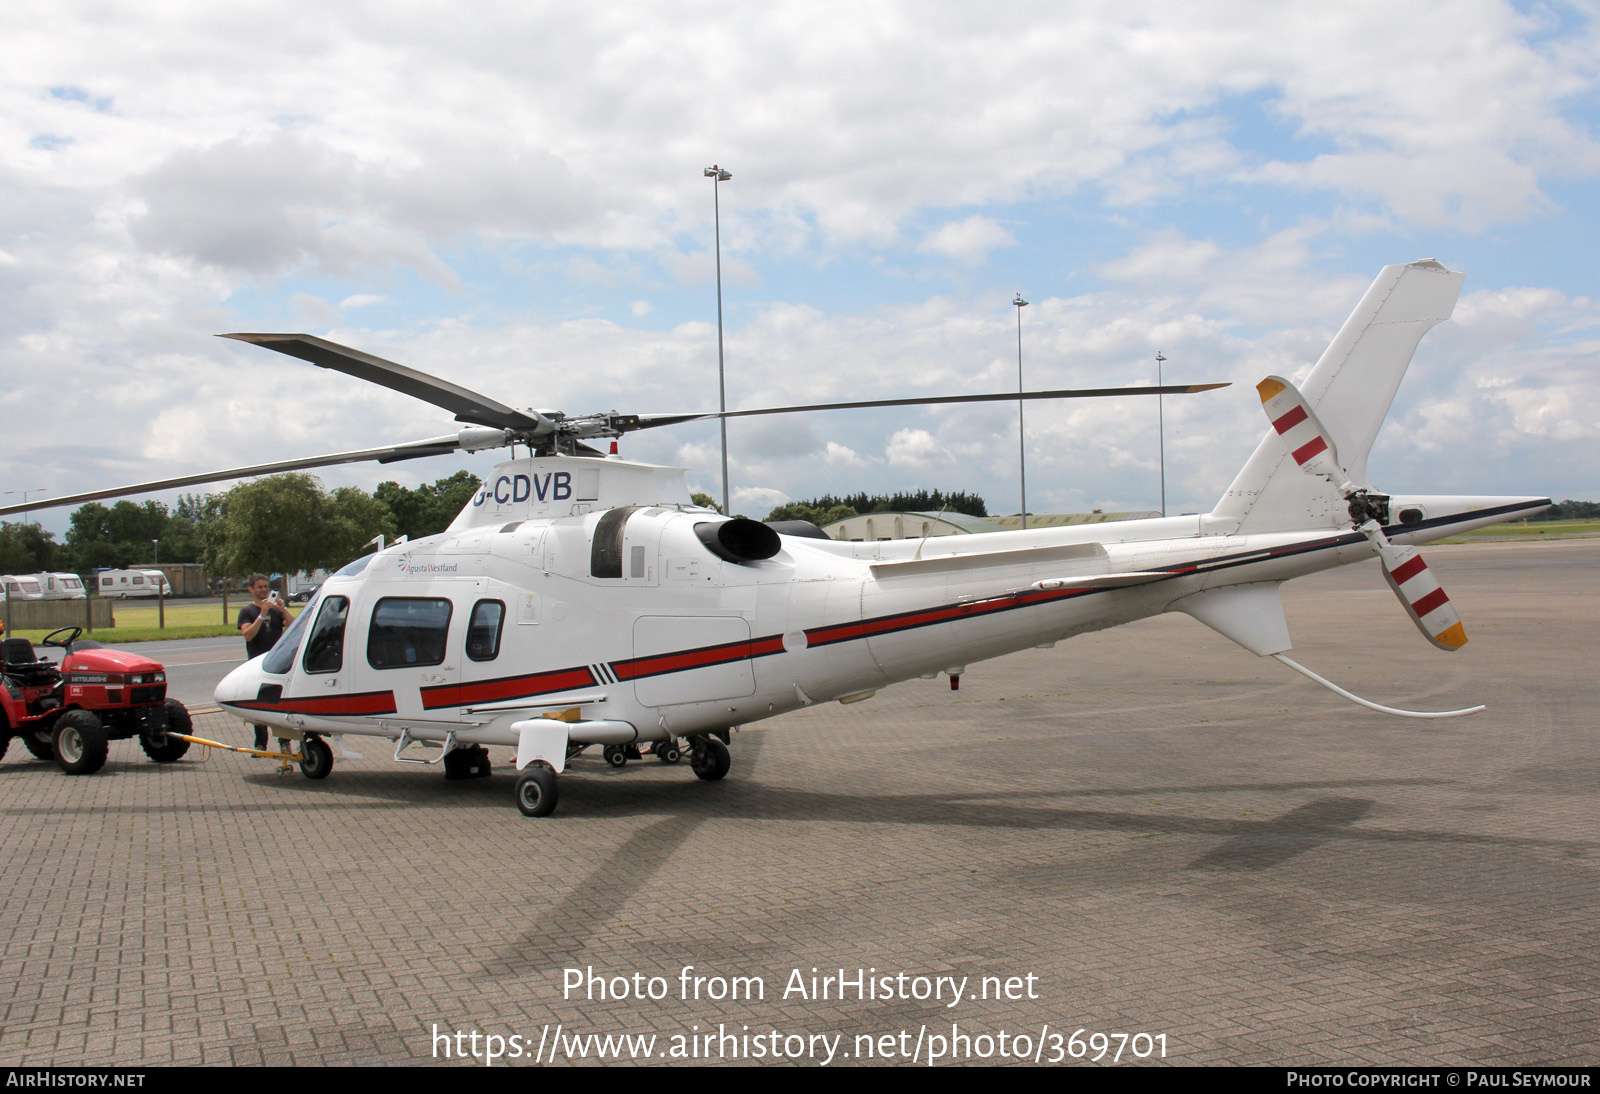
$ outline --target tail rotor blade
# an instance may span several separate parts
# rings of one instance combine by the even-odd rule
[[[1374,521],[1361,528],[1377,549],[1386,580],[1419,630],[1437,648],[1452,652],[1464,646],[1468,640],[1460,615],[1419,552],[1413,547],[1389,541]]]
[[[1324,477],[1346,496],[1357,489],[1348,479],[1339,463],[1333,440],[1299,391],[1288,380],[1270,375],[1256,386],[1264,409],[1274,429],[1284,441],[1297,464],[1308,473]]]

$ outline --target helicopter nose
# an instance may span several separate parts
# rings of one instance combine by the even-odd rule
[[[256,699],[263,676],[257,662],[251,661],[239,666],[227,674],[219,683],[214,692],[214,698],[220,705]]]

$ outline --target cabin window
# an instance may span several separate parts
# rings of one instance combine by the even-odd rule
[[[339,672],[342,667],[342,654],[349,603],[347,598],[340,596],[331,596],[324,600],[317,615],[315,625],[307,641],[303,666],[308,674]]]
[[[369,632],[368,659],[370,666],[379,669],[405,668],[438,665],[445,659],[447,634],[451,615],[451,602],[447,599],[413,598],[386,598],[378,601],[374,609]]]
[[[505,614],[505,604],[498,600],[481,600],[474,605],[466,641],[466,653],[473,661],[489,661],[497,658]]]
[[[141,576],[135,576],[132,580],[132,584],[143,584],[145,579]]]

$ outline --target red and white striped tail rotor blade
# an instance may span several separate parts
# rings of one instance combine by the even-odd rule
[[[1468,640],[1459,614],[1420,554],[1412,546],[1395,544],[1385,540],[1377,545],[1385,578],[1421,632],[1438,648],[1449,651],[1460,649]]]
[[[1339,462],[1333,441],[1299,391],[1288,381],[1276,376],[1270,376],[1256,385],[1264,409],[1274,429],[1282,438],[1296,462],[1303,470],[1326,478],[1343,492],[1352,489]]]

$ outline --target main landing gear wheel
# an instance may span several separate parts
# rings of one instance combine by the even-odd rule
[[[605,745],[603,749],[603,757],[608,764],[615,768],[622,768],[627,762],[628,758],[626,748],[618,745]]]
[[[307,779],[317,780],[327,777],[332,769],[334,761],[330,747],[318,737],[308,736],[303,742],[303,758],[300,763],[300,769]]]
[[[50,731],[42,730],[21,733],[20,738],[30,754],[40,760],[50,760],[54,757],[53,737]]]
[[[719,780],[727,774],[731,765],[731,759],[728,747],[722,741],[705,734],[691,744],[691,767],[697,777],[710,781]]]
[[[681,758],[681,750],[677,742],[668,740],[656,743],[653,749],[653,753],[659,762],[666,764],[677,764]]]
[[[157,729],[146,729],[140,733],[140,745],[151,760],[158,763],[168,763],[176,761],[188,751],[191,742],[169,734],[193,734],[192,719],[181,702],[175,699],[167,699],[164,707],[165,727]]]
[[[541,762],[535,762],[519,777],[516,784],[516,799],[519,810],[525,817],[541,817],[551,815],[558,803],[557,775],[553,769]]]
[[[91,711],[71,710],[57,720],[54,732],[54,750],[56,761],[65,773],[74,775],[95,773],[104,765],[108,754],[108,735],[98,719]]]

